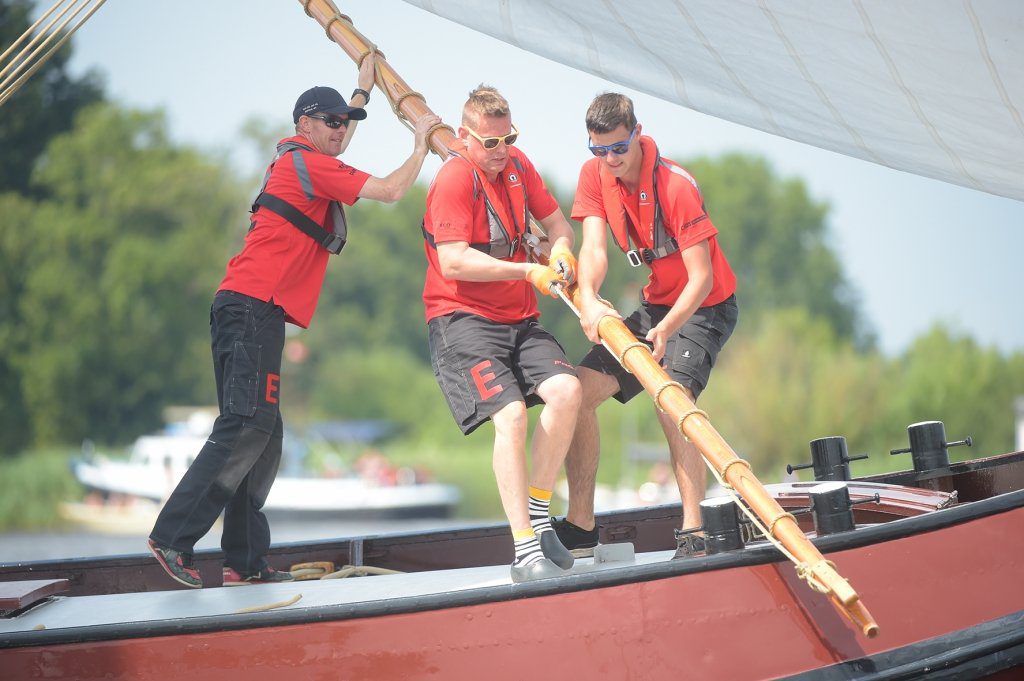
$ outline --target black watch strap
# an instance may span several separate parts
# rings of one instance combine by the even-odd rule
[[[353,98],[357,95],[363,95],[365,99],[365,103],[368,103],[370,99],[370,93],[367,91],[360,88],[356,88],[352,93],[351,97]]]

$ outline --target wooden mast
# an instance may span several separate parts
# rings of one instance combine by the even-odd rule
[[[785,512],[751,471],[749,464],[740,458],[711,424],[707,415],[694,404],[654,359],[648,347],[637,340],[619,319],[607,315],[599,321],[598,330],[602,341],[625,368],[634,374],[654,400],[658,408],[672,416],[682,433],[695,444],[707,464],[746,504],[767,530],[766,537],[784,549],[783,553],[796,563],[798,574],[815,590],[827,595],[833,604],[856,624],[865,636],[873,639],[879,632],[879,627],[849,583],[803,534],[793,516]],[[299,0],[307,14],[323,26],[329,39],[336,43],[358,64],[377,48],[355,29],[349,17],[342,15],[330,0]],[[376,84],[389,100],[395,113],[406,124],[431,111],[422,95],[412,90],[387,62],[381,53],[377,52]],[[429,141],[432,150],[444,159],[447,155],[446,147],[455,139],[454,131],[446,125],[439,125],[431,132]],[[578,315],[581,299],[576,285],[562,292],[562,297]]]

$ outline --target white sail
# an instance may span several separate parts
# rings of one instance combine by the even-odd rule
[[[411,4],[534,53],[695,110],[788,138],[897,169],[1024,201],[1024,2],[952,0],[854,0],[850,2],[787,0],[405,0]],[[557,83],[543,83],[542,74],[538,74],[538,92],[557,93]]]

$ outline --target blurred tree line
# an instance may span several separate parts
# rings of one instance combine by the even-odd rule
[[[159,426],[164,406],[215,403],[208,344],[208,307],[227,260],[242,243],[253,184],[215,155],[171,142],[163,113],[130,110],[104,100],[97,76],[68,77],[64,52],[3,108],[0,120],[0,367],[0,454],[90,438],[107,443],[125,443]],[[741,153],[712,158],[678,159],[697,177],[726,253],[738,276],[741,319],[701,402],[721,432],[760,471],[807,459],[807,440],[827,435],[846,435],[852,453],[880,453],[905,444],[905,425],[924,419],[944,420],[950,437],[974,436],[977,454],[993,454],[1013,448],[1013,397],[1024,385],[1024,351],[1005,356],[939,326],[923,335],[898,357],[882,357],[828,236],[828,205],[810,197],[801,179],[779,177],[764,159]],[[462,441],[431,374],[420,295],[425,268],[419,229],[426,190],[420,185],[393,207],[362,201],[350,211],[351,238],[344,255],[332,262],[311,330],[291,330],[286,347],[283,387],[293,425],[323,419],[384,418],[403,426],[408,443],[435,446]],[[606,456],[623,447],[624,436],[659,441],[652,407],[639,398],[628,406],[604,409]],[[647,269],[631,269],[615,251],[603,295],[627,313],[635,305]],[[557,301],[544,300],[542,319],[576,361],[589,349],[573,314]],[[0,2],[0,44],[10,44],[26,25],[27,2]]]

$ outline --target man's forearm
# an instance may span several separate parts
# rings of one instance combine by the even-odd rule
[[[383,179],[384,183],[388,186],[390,194],[397,200],[410,188],[417,178],[429,149],[417,147],[407,160],[395,170]]]

